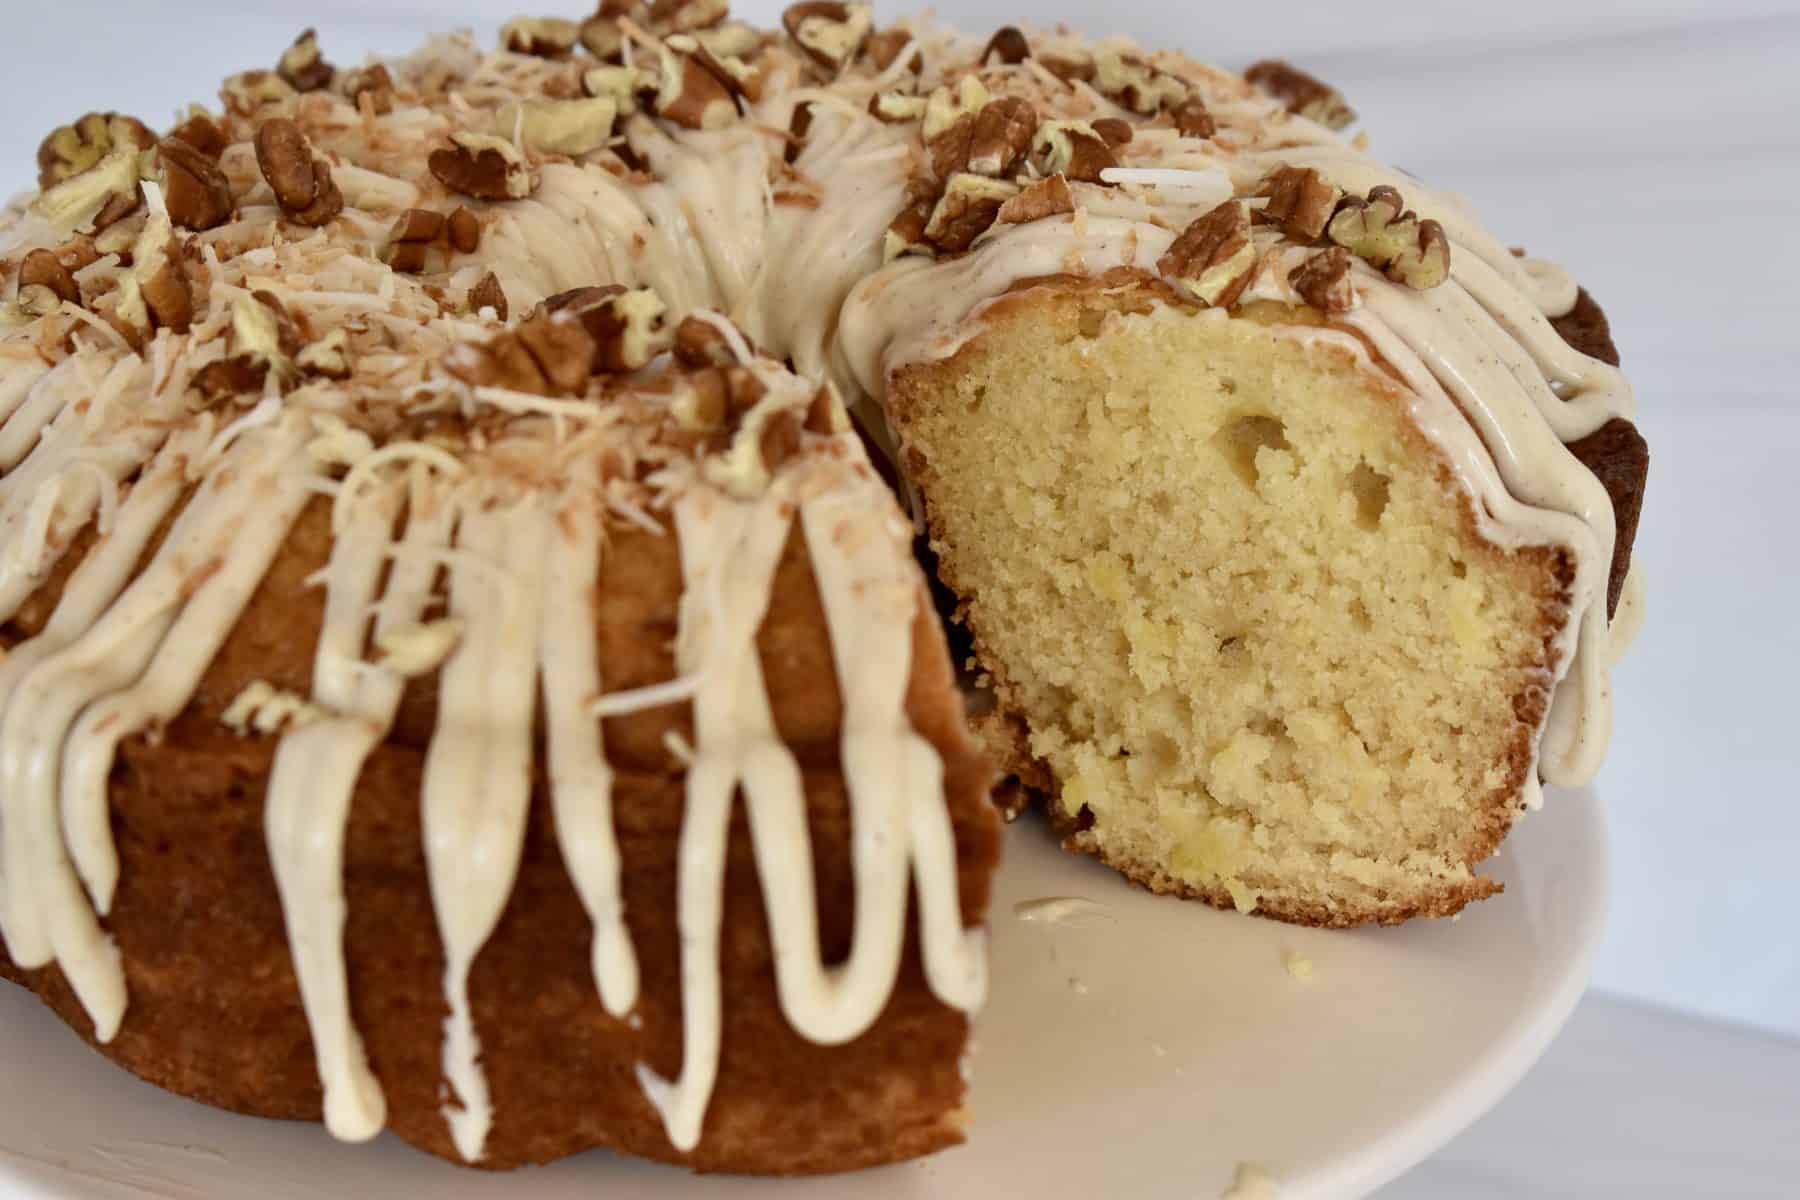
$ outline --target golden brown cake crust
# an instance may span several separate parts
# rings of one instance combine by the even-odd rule
[[[634,1073],[639,1061],[670,1077],[681,1067],[680,937],[676,925],[676,847],[686,797],[663,734],[692,735],[686,706],[607,721],[608,748],[619,770],[615,803],[626,917],[643,969],[637,1028],[606,1015],[589,965],[592,927],[563,866],[554,834],[540,753],[523,862],[503,919],[473,968],[472,1002],[497,1116],[481,1167],[510,1168],[601,1146],[705,1170],[775,1173],[832,1172],[906,1159],[959,1141],[967,1018],[930,994],[913,934],[888,1005],[869,1031],[845,1046],[816,1046],[790,1028],[778,1001],[756,867],[741,807],[730,834],[721,958],[725,1004],[720,1075],[698,1149],[684,1156],[671,1146]],[[122,877],[108,926],[123,955],[131,1002],[119,1034],[101,1053],[160,1087],[231,1111],[317,1121],[322,1097],[263,833],[264,793],[275,741],[238,738],[217,725],[216,711],[251,676],[305,686],[319,619],[317,595],[296,585],[321,562],[329,536],[323,503],[309,512],[235,629],[189,710],[156,739],[123,744],[110,789]],[[418,799],[436,680],[415,680],[395,735],[371,757],[357,787],[346,840],[347,957],[353,1009],[398,1135],[424,1150],[459,1162],[440,1110],[444,964],[426,875]],[[848,952],[854,895],[843,779],[835,760],[840,704],[828,638],[802,540],[795,534],[784,556],[758,646],[778,723],[803,763],[825,960],[838,961]],[[939,626],[924,602],[915,625],[908,716],[945,758],[964,923],[981,921],[999,845],[999,823],[986,798],[992,772],[967,742]],[[599,590],[602,651],[610,691],[673,676],[669,644],[681,582],[674,538],[617,530]],[[0,954],[0,974],[31,989],[90,1043],[92,1026],[57,967],[23,972]],[[41,603],[4,630],[8,646],[30,630]]]
[[[1152,893],[1193,898],[1220,909],[1237,909],[1235,898],[1223,887],[1198,887],[1176,877],[1156,862],[1121,858],[1085,835],[1093,820],[1090,813],[1068,814],[1057,800],[1059,785],[1047,764],[1031,752],[1024,714],[1009,711],[1003,702],[975,723],[977,734],[1003,774],[1037,798],[1067,850],[1094,855]],[[1337,928],[1369,924],[1396,925],[1414,918],[1453,916],[1469,903],[1499,894],[1505,886],[1489,877],[1474,875],[1408,897],[1361,908],[1328,906],[1275,895],[1260,896],[1255,914],[1295,924]],[[1093,279],[1061,276],[1023,281],[988,314],[1031,308],[1038,319],[1053,320],[1056,308],[1088,303],[1102,293],[1105,305],[1136,312],[1153,303],[1183,303],[1162,283],[1122,271]],[[1520,736],[1500,764],[1503,781],[1480,802],[1460,856],[1470,867],[1492,856],[1517,819],[1517,795],[1535,761],[1532,737]],[[1538,563],[1543,581],[1542,663],[1554,661],[1554,641],[1566,618],[1566,603],[1574,569],[1566,554],[1553,548],[1527,548],[1514,552]],[[980,351],[978,337],[947,358],[902,369],[891,382],[886,408],[903,435],[915,391],[935,389],[942,378],[961,369],[958,359]],[[1558,324],[1559,331],[1583,354],[1602,349],[1615,359],[1603,314],[1584,291],[1570,325]],[[955,617],[973,633],[976,665],[1005,690],[1005,669],[982,649],[979,609],[964,601]],[[934,540],[944,537],[943,525],[930,509],[931,467],[916,451],[907,451],[906,471],[922,493],[928,529]],[[1548,709],[1549,693],[1541,687],[1530,687],[1512,698],[1522,729],[1538,730]],[[1414,428],[1415,450],[1433,461],[1447,482],[1450,469],[1438,449]],[[940,579],[954,593],[962,596],[954,570],[939,559]],[[1472,538],[1479,539],[1476,512],[1465,502],[1462,516]],[[1627,562],[1631,526],[1620,526]]]

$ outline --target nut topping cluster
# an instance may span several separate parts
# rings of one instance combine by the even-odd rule
[[[285,116],[267,119],[258,127],[254,140],[257,163],[284,215],[296,223],[307,226],[325,225],[340,213],[344,205],[343,196],[333,180],[330,166],[325,160],[314,155],[310,144],[295,122]]]
[[[198,149],[187,138],[171,135],[157,144],[155,162],[155,176],[162,190],[169,217],[175,226],[198,231],[214,228],[228,220],[234,212],[235,203],[229,181],[215,160]],[[191,119],[183,129],[196,124]]]
[[[89,112],[72,124],[59,127],[45,138],[37,150],[38,182],[40,189],[47,190],[57,184],[88,171],[117,150],[127,147],[146,149],[156,144],[155,135],[136,118],[113,112]]]
[[[418,273],[431,269],[446,269],[450,252],[468,254],[478,248],[481,232],[480,220],[465,206],[459,206],[447,216],[432,210],[413,208],[403,213],[392,228],[379,253],[380,259],[399,272]]]
[[[1422,220],[1406,209],[1399,191],[1382,185],[1371,190],[1366,199],[1348,198],[1329,223],[1327,234],[1330,240],[1385,271],[1390,279],[1416,289],[1427,289],[1441,285],[1450,275],[1450,248],[1447,236],[1437,220]]]

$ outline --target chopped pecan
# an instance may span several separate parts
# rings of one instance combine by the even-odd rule
[[[570,53],[581,36],[581,25],[575,21],[558,18],[542,18],[518,17],[506,22],[501,31],[501,45],[510,52],[544,57],[558,57]]]
[[[755,372],[734,362],[722,365],[694,364],[694,368],[680,381],[672,400],[671,411],[679,427],[692,431],[713,432],[733,427],[767,395],[767,388]]]
[[[495,128],[500,137],[509,138],[518,130],[526,145],[542,153],[579,157],[605,148],[612,134],[617,107],[612,98],[584,98],[578,99],[524,100],[509,101],[496,111]]]
[[[923,54],[913,34],[906,29],[897,27],[870,35],[864,42],[864,54],[870,65],[878,72],[884,72],[891,67],[908,47],[912,47],[909,55],[911,72],[916,75],[923,71]]]
[[[867,4],[840,3],[835,0],[809,0],[791,6],[784,11],[782,20],[784,28],[797,45],[819,66],[835,71],[854,58],[872,29],[871,10]]]
[[[1344,201],[1326,229],[1330,240],[1385,271],[1389,278],[1417,289],[1427,289],[1443,283],[1449,276],[1450,246],[1442,228],[1435,220],[1421,221],[1405,207],[1401,194],[1390,186],[1373,187],[1365,199],[1354,198]]]
[[[942,252],[959,253],[966,250],[977,238],[994,224],[1004,203],[1020,192],[1017,185],[971,173],[961,173],[950,179],[923,232],[925,240]]]
[[[547,312],[567,314],[579,320],[597,346],[594,369],[616,372],[638,371],[669,345],[672,335],[665,322],[666,306],[655,292],[649,288],[630,289],[614,285],[576,289],[550,297],[543,303]]]
[[[696,367],[714,366],[725,367],[738,363],[737,356],[727,335],[713,321],[690,315],[682,320],[676,327],[673,339],[673,352],[676,359],[685,365]]]
[[[81,301],[80,289],[71,272],[51,249],[39,248],[32,251],[25,257],[20,267],[19,280],[20,290],[33,286],[47,287],[60,301],[79,305]]]
[[[727,18],[729,10],[729,0],[651,0],[648,16],[649,28],[661,35],[691,33],[716,27]]]
[[[369,99],[370,110],[377,114],[391,113],[395,100],[396,88],[393,78],[385,65],[377,63],[369,66],[344,72],[340,78],[339,85],[343,95],[360,107],[366,95]]]
[[[194,383],[208,400],[260,389],[272,372],[282,388],[292,384],[298,371],[294,360],[301,348],[301,339],[296,325],[277,297],[267,290],[258,290],[233,302],[227,356],[208,365],[195,375]]]
[[[931,192],[909,187],[909,201],[892,221],[884,237],[884,263],[909,253],[931,253],[931,247],[926,243],[924,232],[936,205],[936,196]]]
[[[154,328],[165,328],[175,332],[187,332],[194,314],[194,299],[191,284],[183,270],[181,249],[166,215],[152,214],[135,241],[131,250],[132,268],[121,278],[112,311],[122,332],[140,348]]]
[[[1199,139],[1211,139],[1216,132],[1216,122],[1200,96],[1193,95],[1172,107],[1169,112],[1177,130],[1183,137]]]
[[[764,43],[764,35],[755,28],[742,22],[725,21],[710,27],[694,31],[694,37],[711,54],[722,61],[736,58],[747,61],[757,55]]]
[[[1128,144],[1134,139],[1134,128],[1129,121],[1119,118],[1102,118],[1091,122],[1091,127],[1111,149],[1116,149],[1120,146]]]
[[[977,61],[984,66],[997,56],[1000,63],[1011,65],[1021,63],[1031,56],[1031,48],[1028,40],[1021,30],[1012,26],[1006,26],[997,30],[985,47]]]
[[[277,115],[286,115],[294,110],[298,94],[290,84],[273,71],[253,70],[227,78],[221,88],[221,97],[228,112],[237,117],[254,120]]]
[[[186,140],[171,135],[158,144],[156,155],[157,172],[170,219],[175,226],[198,231],[214,228],[230,218],[234,210],[234,200],[229,181],[214,159],[208,157]]]
[[[474,312],[478,312],[485,308],[493,309],[498,320],[504,322],[508,315],[508,303],[497,277],[493,272],[489,270],[469,291],[467,297],[467,307]]]
[[[1092,55],[1084,48],[1073,42],[1068,42],[1052,50],[1041,48],[1034,53],[1036,60],[1053,75],[1067,84],[1078,82],[1090,83],[1095,79],[1097,67]]]
[[[1072,191],[1065,176],[1057,174],[1031,184],[1018,194],[1005,201],[999,210],[997,219],[1000,223],[1009,224],[1027,223],[1075,211],[1075,205]]]
[[[1355,295],[1351,280],[1351,255],[1343,247],[1333,246],[1313,254],[1289,273],[1288,283],[1308,304],[1331,313],[1347,311],[1354,305]]]
[[[322,58],[314,29],[307,28],[281,56],[275,72],[297,92],[304,93],[321,90],[330,86],[335,73],[334,68]]]
[[[1281,60],[1262,60],[1245,70],[1245,80],[1282,104],[1290,112],[1314,121],[1333,130],[1342,129],[1354,121],[1356,115],[1340,93],[1316,78]]]
[[[739,110],[731,88],[721,81],[694,53],[679,53],[665,44],[659,51],[656,72],[657,88],[652,105],[657,115],[685,128],[697,130],[712,130],[721,128],[736,120]]]
[[[937,88],[928,99],[922,127],[922,135],[937,178],[943,181],[967,169],[977,115],[992,101],[989,92],[976,76],[963,77],[954,92],[947,86]]]
[[[452,191],[475,198],[495,201],[524,198],[536,190],[537,180],[529,165],[510,140],[489,135],[459,132],[451,135],[451,146],[433,150],[428,159],[428,167],[434,177]]]
[[[413,208],[403,213],[392,228],[379,254],[380,259],[398,272],[417,273],[425,270],[431,257],[431,247],[444,234],[446,221],[443,215],[432,210]]]
[[[1190,224],[1158,262],[1158,270],[1166,281],[1203,304],[1224,307],[1234,302],[1251,281],[1257,258],[1250,236],[1250,220],[1246,204],[1236,199],[1225,201]]]
[[[615,118],[637,112],[637,96],[645,84],[644,73],[633,67],[618,65],[590,68],[582,74],[582,86],[584,93],[590,97],[610,99],[615,105]]]
[[[1020,163],[1030,145],[1038,123],[1036,110],[1028,101],[1015,97],[1005,97],[989,103],[977,113],[971,129],[967,169],[972,173],[998,178],[1010,176]]]
[[[1048,121],[1040,125],[1034,136],[1030,153],[1032,164],[1042,176],[1062,174],[1071,180],[1094,183],[1102,183],[1101,172],[1118,164],[1111,147],[1091,125],[1078,121]]]
[[[90,168],[63,180],[41,193],[33,207],[56,226],[72,229],[85,221],[94,231],[104,230],[138,207],[140,200],[141,150],[134,144],[128,142],[116,147]]]
[[[299,225],[314,226],[326,224],[341,212],[344,202],[327,161],[314,156],[309,142],[292,119],[277,117],[265,121],[258,127],[254,141],[258,165],[284,214]]]
[[[585,391],[595,352],[593,341],[579,321],[565,315],[540,312],[514,328],[499,333],[484,343],[465,343],[454,348],[444,361],[448,373],[472,386],[493,386],[540,395],[575,394]]]
[[[115,151],[128,146],[146,150],[155,144],[156,136],[136,118],[113,112],[89,112],[72,124],[58,127],[41,142],[37,152],[38,186],[45,190],[72,177],[87,172]]]
[[[27,321],[49,315],[60,307],[61,301],[51,289],[43,285],[26,285],[19,288],[14,302],[11,306],[0,305],[0,325],[9,324],[14,311],[19,319]]]
[[[225,133],[210,115],[196,107],[185,120],[170,133],[169,137],[186,143],[208,159],[216,163],[229,143]]]
[[[618,62],[622,58],[625,42],[621,20],[628,19],[647,24],[648,14],[643,4],[628,0],[602,0],[598,12],[580,23],[578,36],[583,46],[601,62]]]
[[[1096,60],[1095,88],[1137,114],[1151,115],[1180,104],[1191,95],[1191,87],[1179,77],[1156,68],[1139,58],[1108,49],[1101,51]]]
[[[479,246],[482,229],[479,220],[472,211],[465,206],[460,205],[450,213],[446,223],[446,233],[451,248],[459,253],[472,254]]]
[[[1258,194],[1269,199],[1259,215],[1259,219],[1279,226],[1286,235],[1298,241],[1310,242],[1322,237],[1343,194],[1316,169],[1282,165],[1266,178]]]
[[[84,236],[77,236],[57,248],[55,252],[58,261],[71,272],[79,271],[97,261],[101,256],[94,239]]]

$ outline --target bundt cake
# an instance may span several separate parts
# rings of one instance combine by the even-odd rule
[[[1538,787],[1591,774],[1607,736],[1607,674],[1641,603],[1628,554],[1646,462],[1599,310],[1555,267],[1504,250],[1458,203],[1374,162],[1335,132],[1350,116],[1336,92],[1280,63],[1238,76],[1124,43],[1006,29],[983,39],[912,21],[877,30],[866,5],[801,2],[770,32],[729,19],[723,0],[607,0],[592,18],[512,20],[497,51],[443,36],[410,58],[335,69],[311,32],[161,136],[125,114],[92,111],[44,138],[37,192],[0,218],[0,967],[128,1070],[203,1102],[369,1138],[385,1126],[426,1151],[487,1168],[546,1161],[596,1145],[715,1171],[829,1172],[921,1154],[959,1140],[969,1016],[984,995],[983,916],[1000,837],[990,761],[1044,801],[1068,841],[1156,890],[1329,926],[1451,912],[1494,887],[1475,872]],[[942,625],[911,546],[916,525],[971,637],[981,748],[970,735]]]

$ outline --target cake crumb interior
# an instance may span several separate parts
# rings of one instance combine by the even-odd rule
[[[925,495],[945,576],[960,597],[1003,706],[1027,721],[1030,752],[1054,774],[1063,811],[1089,825],[1077,838],[1149,885],[1278,915],[1401,914],[1427,902],[1446,912],[1493,889],[1469,867],[1490,852],[1510,821],[1537,717],[1518,699],[1545,685],[1545,616],[1561,599],[1546,551],[1504,551],[1476,535],[1465,500],[1406,413],[1406,397],[1333,333],[1313,336],[1296,310],[1254,305],[1236,315],[1164,305],[1136,293],[1014,296],[987,315],[985,330],[953,358],[901,377],[895,412]]]

